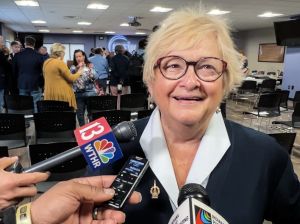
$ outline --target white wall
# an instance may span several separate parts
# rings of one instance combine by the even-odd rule
[[[260,29],[244,31],[240,32],[236,35],[238,46],[239,47],[243,50],[248,59],[249,67],[250,71],[253,70],[263,71],[268,72],[276,72],[276,70],[283,70],[283,63],[258,62],[258,52],[259,44],[262,43],[276,43],[275,33],[274,32],[274,28],[272,27],[270,28]]]
[[[8,46],[6,47],[10,47],[10,42],[14,41],[14,31],[13,31],[5,26],[6,25],[2,24],[2,35],[6,45]]]

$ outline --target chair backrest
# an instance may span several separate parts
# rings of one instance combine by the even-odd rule
[[[39,162],[63,152],[76,146],[77,146],[77,142],[59,142],[59,143],[37,144],[33,145],[29,145],[29,152],[31,163],[32,165]],[[54,167],[49,170],[51,173],[50,180],[54,181],[55,180],[64,180],[74,178],[80,176],[73,176],[78,174],[76,171],[80,170],[85,169],[86,165],[87,165],[85,160],[83,156],[80,155],[61,164]],[[56,175],[58,174],[63,174],[61,175]]]
[[[87,108],[88,114],[92,114],[90,113],[106,110],[116,110],[117,108],[117,101],[118,97],[116,96],[105,95],[103,96],[92,96],[87,98]]]
[[[278,143],[286,149],[289,154],[291,154],[294,142],[296,137],[296,133],[273,133],[268,135],[276,139]]]
[[[7,112],[7,113],[24,114],[28,115],[29,114],[33,114],[34,108],[33,98],[32,96],[28,96],[10,95],[5,95],[4,99],[5,101],[5,105]]]
[[[42,101],[37,101],[37,108],[38,112],[50,112],[67,111],[73,111],[73,108],[69,106],[69,103],[67,102],[62,101],[48,100],[40,100]]]
[[[26,146],[27,142],[26,140],[26,136],[25,119],[23,114],[0,114],[0,146],[8,146],[8,142],[11,141],[11,143],[16,143],[16,144],[11,144],[17,147]],[[17,144],[17,140],[19,140],[18,144]]]
[[[75,140],[74,138],[74,134],[73,132],[76,127],[76,116],[75,112],[44,112],[40,113],[36,113],[34,114],[34,118],[36,134],[37,142],[42,138],[52,140],[50,139],[57,141],[67,141],[65,140],[71,141]]]
[[[140,119],[147,117],[148,117],[152,114],[153,110],[154,109],[148,109],[146,110],[140,110],[139,109],[137,118]]]
[[[0,146],[0,158],[4,157],[8,157],[9,155],[8,151],[8,147],[6,146]]]
[[[281,90],[276,92],[280,93],[281,96],[280,101],[280,106],[286,108],[288,108],[288,103],[289,95],[290,91],[286,90]]]
[[[296,103],[300,102],[300,91],[296,91],[293,99],[293,107],[295,108]]]
[[[280,93],[270,93],[268,94],[261,94],[259,98],[257,106],[258,112],[258,116],[265,116],[261,114],[263,113],[261,112],[269,112],[268,117],[275,116],[280,116],[280,101],[281,97]]]
[[[250,80],[247,80],[243,81],[243,82],[240,88],[238,89],[240,90],[250,92],[255,92],[257,87],[257,85],[256,81]]]
[[[260,92],[264,92],[268,91],[270,92],[275,90],[276,84],[276,80],[274,79],[267,79],[263,80],[263,81],[260,87]]]
[[[116,110],[110,110],[106,111],[94,112],[91,114],[91,117],[92,121],[97,119],[101,117],[105,117],[110,126],[113,126],[123,121],[130,121],[131,119],[131,113],[130,111]]]
[[[120,96],[120,109],[123,110],[136,111],[143,110],[147,108],[147,97],[145,94],[139,93],[135,93],[133,94],[125,94]]]
[[[292,114],[292,124],[294,128],[300,128],[300,102],[296,103],[296,104],[294,108],[294,110]]]

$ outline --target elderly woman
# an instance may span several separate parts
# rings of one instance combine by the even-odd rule
[[[105,173],[117,172],[129,155],[133,154],[148,158],[150,166],[136,189],[142,193],[143,201],[139,206],[126,206],[124,210],[127,216],[126,223],[134,224],[167,223],[177,206],[177,201],[180,188],[187,183],[197,183],[205,187],[211,202],[211,207],[224,217],[230,224],[251,224],[262,223],[265,218],[276,223],[300,223],[300,184],[294,173],[289,156],[273,139],[264,134],[229,121],[224,121],[218,108],[222,99],[232,88],[237,81],[240,73],[238,54],[231,39],[227,26],[221,19],[197,12],[190,9],[185,9],[173,13],[162,23],[160,28],[150,36],[145,55],[144,80],[148,87],[149,91],[157,106],[150,118],[139,120],[135,123],[139,136],[132,142],[121,145],[125,158],[114,164],[111,170],[104,170]]]
[[[73,82],[80,77],[83,71],[83,65],[79,66],[77,73],[73,74],[70,71],[67,66],[63,61],[65,53],[65,48],[62,44],[58,43],[54,43],[51,47],[50,51],[51,53],[50,58],[45,61],[43,67],[43,72],[45,81],[44,94],[44,100],[52,100],[63,101],[68,102],[70,107],[77,108],[75,96],[72,87]]]

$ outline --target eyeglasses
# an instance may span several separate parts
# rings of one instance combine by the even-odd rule
[[[166,79],[173,80],[177,80],[184,76],[188,70],[188,66],[190,65],[194,66],[195,73],[200,80],[207,82],[212,82],[218,79],[223,74],[227,67],[227,63],[219,58],[213,57],[205,57],[201,58],[197,61],[188,61],[178,56],[167,56],[158,59],[156,64],[154,68],[158,67],[161,73]]]

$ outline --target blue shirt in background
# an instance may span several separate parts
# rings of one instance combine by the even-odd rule
[[[107,60],[100,55],[97,54],[89,58],[89,61],[94,65],[95,73],[96,71],[95,78],[98,79],[104,79],[108,78],[109,70],[108,64]]]

